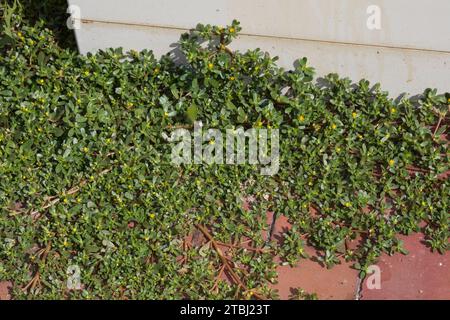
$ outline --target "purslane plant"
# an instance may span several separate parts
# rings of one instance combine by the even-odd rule
[[[305,255],[302,247],[304,241],[320,250],[324,264],[330,267],[344,259],[352,260],[361,273],[383,253],[405,252],[398,235],[424,230],[429,247],[442,253],[449,249],[449,182],[445,174],[449,169],[448,136],[448,113],[450,94],[427,89],[420,99],[392,99],[377,85],[372,87],[366,79],[354,84],[333,74],[326,77],[326,85],[313,82],[314,71],[304,58],[298,61],[294,70],[287,71],[276,66],[276,59],[257,49],[245,52],[235,52],[227,48],[241,29],[237,21],[226,27],[199,25],[181,38],[178,44],[186,63],[176,64],[170,54],[158,59],[149,51],[123,53],[121,49],[111,49],[84,56],[58,46],[51,33],[40,24],[29,26],[13,15],[8,25],[2,24],[2,53],[0,62],[0,280],[14,280],[14,298],[147,298],[151,299],[250,298],[273,298],[277,296],[269,284],[276,281],[275,253],[293,265]],[[278,128],[280,132],[280,170],[276,176],[261,176],[257,167],[250,165],[184,165],[176,168],[170,161],[171,145],[162,137],[178,127],[192,129],[192,121],[201,121],[206,128]],[[282,244],[266,240],[266,211],[286,216],[293,225]],[[67,268],[74,265],[80,269],[81,290],[67,290]],[[243,202],[249,198],[253,199],[250,210],[244,210]]]

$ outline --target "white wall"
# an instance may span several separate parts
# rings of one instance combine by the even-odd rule
[[[258,47],[280,57],[280,65],[290,69],[296,59],[306,56],[321,76],[333,71],[357,81],[362,77],[381,84],[395,96],[405,91],[416,95],[428,87],[438,88],[441,92],[450,91],[450,0],[242,0],[69,0],[70,4],[78,5],[81,10],[81,29],[76,31],[79,48],[82,53],[109,47],[123,47],[127,49],[151,49],[159,55],[170,51],[182,32],[194,27],[198,22],[222,25],[228,24],[234,19],[238,19],[243,27],[242,34],[232,47],[241,50]],[[366,25],[369,16],[366,11],[369,5],[378,5],[381,9],[381,30],[369,30]]]

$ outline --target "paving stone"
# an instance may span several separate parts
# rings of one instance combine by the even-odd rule
[[[417,299],[421,300],[436,299],[450,299],[450,251],[443,255],[432,251],[423,244],[424,236],[421,234],[414,234],[408,237],[404,236],[399,237],[404,241],[404,247],[409,251],[409,255],[396,254],[392,256],[383,254],[378,263],[381,273],[381,289],[368,289],[367,281],[364,282],[362,288],[362,299],[372,300],[377,299]]]
[[[350,300],[355,299],[357,281],[358,275],[358,271],[351,268],[352,263],[347,263],[344,261],[330,269],[325,268],[318,260],[319,255],[314,248],[307,246],[304,250],[310,255],[310,259],[303,259],[299,261],[296,267],[292,267],[284,265],[277,266],[278,278],[278,283],[272,286],[278,290],[281,299],[288,299],[297,287],[304,290],[308,293],[316,293],[319,299],[327,299]],[[283,238],[282,234],[291,228],[287,218],[281,215],[276,220],[273,235],[273,239],[281,243]],[[280,258],[276,258],[276,262],[280,262]]]
[[[8,281],[2,281],[4,282],[0,282],[0,300],[10,300],[11,298],[10,294],[10,290],[12,287],[12,282]]]

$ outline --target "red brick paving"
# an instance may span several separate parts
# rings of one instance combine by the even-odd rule
[[[422,234],[414,234],[408,237],[404,236],[399,237],[404,241],[405,248],[409,251],[408,255],[397,254],[393,256],[383,254],[377,264],[380,268],[381,272],[381,289],[368,289],[366,283],[363,283],[362,289],[362,299],[372,300],[373,299],[399,299],[403,300],[416,299],[422,300],[429,299],[450,299],[450,251],[443,255],[436,253],[432,253],[423,243],[424,238]]]
[[[450,252],[442,255],[427,248],[423,241],[425,237],[421,234],[414,234],[409,236],[399,236],[404,242],[404,247],[409,251],[409,255],[395,254],[394,256],[382,255],[377,265],[381,271],[381,289],[368,289],[366,279],[362,284],[361,299],[390,299],[397,300],[420,299],[450,299]],[[279,290],[280,299],[288,299],[294,288],[301,288],[310,293],[316,293],[319,299],[355,299],[358,282],[358,272],[351,268],[351,264],[344,261],[330,269],[321,266],[317,259],[318,255],[312,247],[305,247],[306,252],[312,257],[308,259],[301,259],[295,267],[279,265],[277,269],[279,275],[277,284],[272,287]],[[282,233],[286,232],[291,226],[284,215],[277,218],[274,228],[273,239],[282,242]]]
[[[0,282],[0,300],[10,300],[11,298],[10,294],[9,292],[12,287],[12,283],[8,281],[2,281],[4,282]]]
[[[308,293],[316,293],[319,299],[351,300],[355,298],[358,275],[358,271],[350,268],[351,264],[344,261],[330,269],[325,268],[317,260],[318,256],[315,250],[311,247],[307,246],[305,250],[311,258],[307,259],[301,259],[295,267],[279,265],[277,268],[278,276],[278,283],[272,287],[278,290],[281,299],[288,299],[292,293],[293,289],[300,288],[304,290]],[[276,220],[272,236],[274,240],[282,242],[282,233],[286,232],[291,226],[284,215],[276,218]]]

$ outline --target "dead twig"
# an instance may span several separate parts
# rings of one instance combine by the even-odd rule
[[[204,226],[197,224],[196,226],[204,235],[211,243],[213,247],[219,256],[225,268],[228,272],[233,280],[237,283],[239,287],[243,288],[246,291],[250,291],[241,280],[237,274],[235,272],[230,264],[228,260],[224,255],[222,251],[217,243],[209,232]],[[255,292],[253,292],[253,294],[256,298],[261,300],[265,300],[265,298]]]

